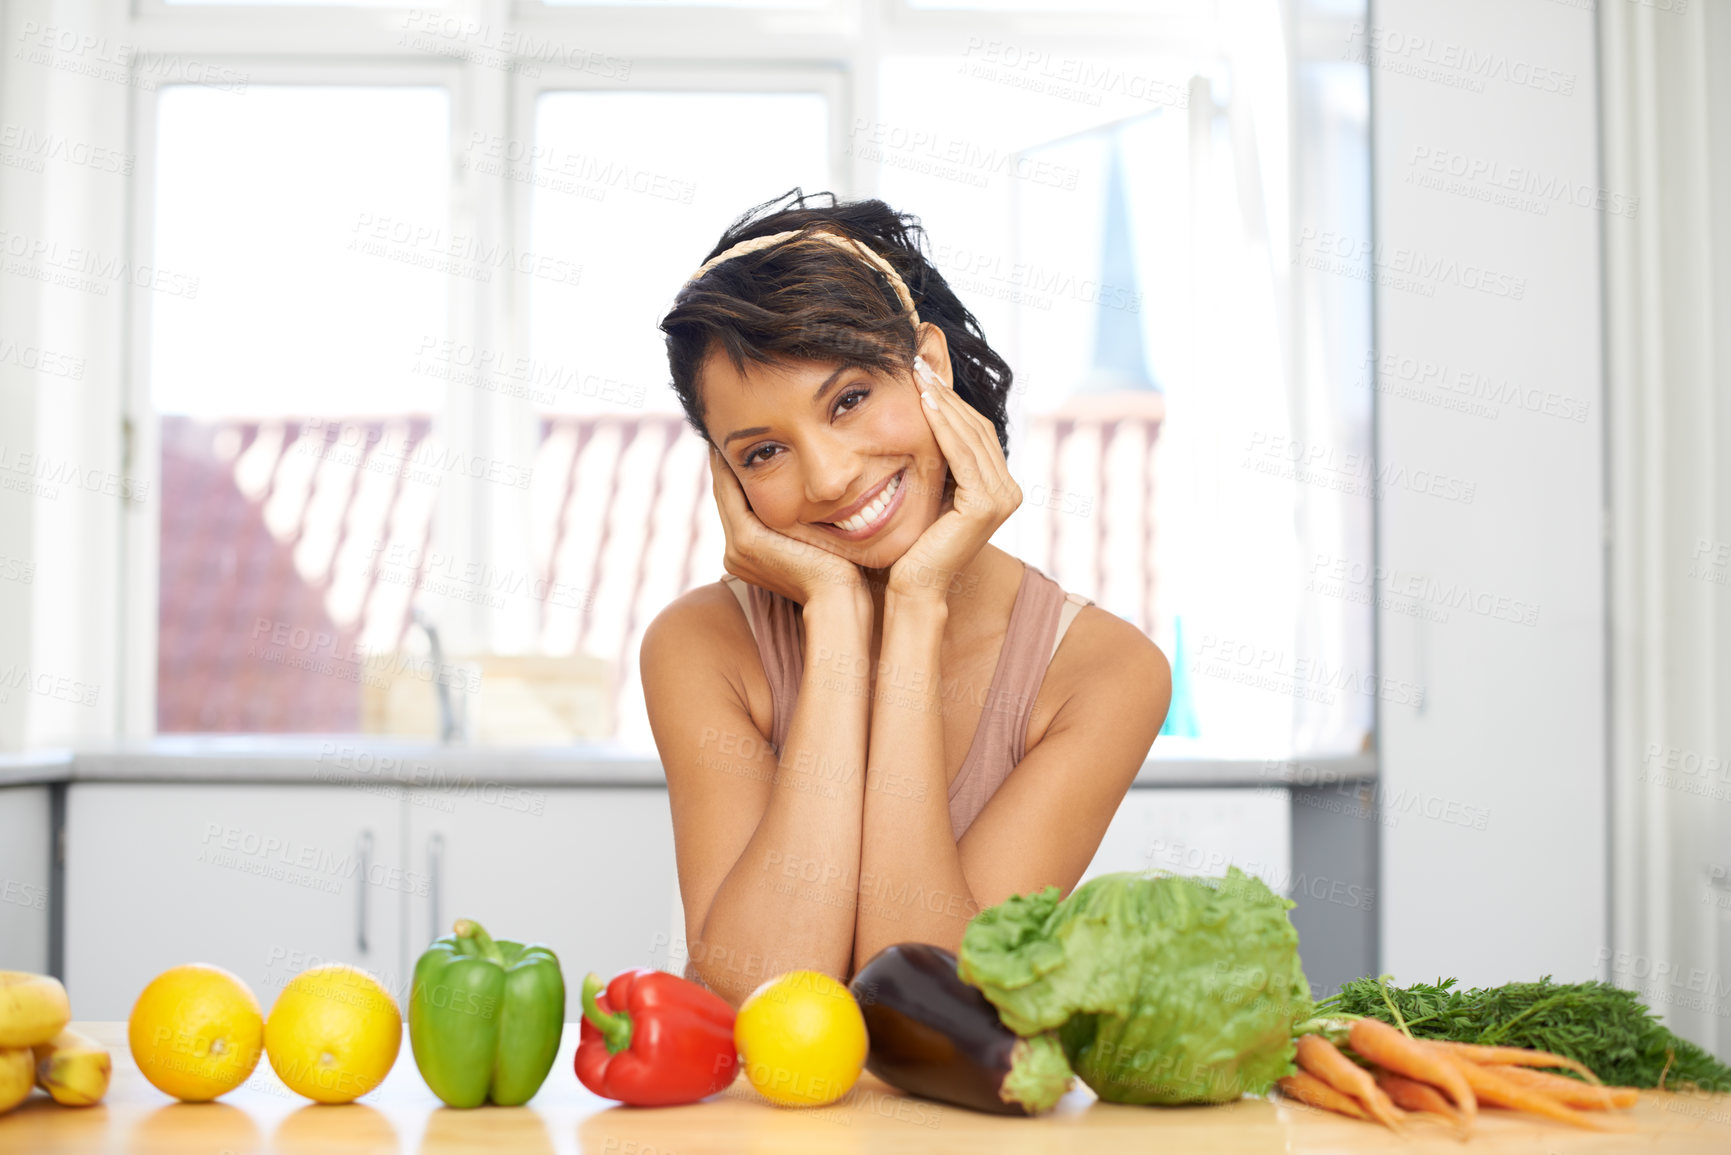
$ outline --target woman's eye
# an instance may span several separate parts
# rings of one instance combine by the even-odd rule
[[[862,400],[869,395],[870,389],[852,389],[842,395],[836,402],[836,414],[851,412],[859,407],[857,403],[843,407],[851,398],[858,398]],[[765,445],[753,450],[741,463],[742,467],[748,469],[754,468],[768,458],[760,459],[758,455],[775,449],[775,445]]]
[[[861,389],[856,389],[850,391],[842,396],[837,402],[837,410],[842,412],[841,407],[849,398],[856,397],[863,398],[869,395],[869,390]],[[848,407],[849,412],[858,405]]]

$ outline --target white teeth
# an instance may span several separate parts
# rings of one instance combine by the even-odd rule
[[[873,502],[853,516],[844,521],[833,524],[847,532],[856,532],[874,523],[882,514],[894,497],[901,483],[902,476],[899,472]]]

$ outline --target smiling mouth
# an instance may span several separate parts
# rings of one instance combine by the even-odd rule
[[[817,522],[822,526],[851,537],[877,528],[898,505],[902,490],[905,486],[907,469],[905,467],[889,479],[875,498],[859,511],[841,523],[831,522]]]

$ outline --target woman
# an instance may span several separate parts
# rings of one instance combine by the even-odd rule
[[[736,1005],[767,977],[802,967],[845,981],[884,945],[917,940],[956,950],[969,917],[1008,896],[1055,884],[1067,894],[1081,876],[1163,723],[1171,692],[1168,662],[1143,632],[987,542],[1023,499],[1006,466],[1006,402],[1013,374],[921,249],[921,226],[877,200],[815,205],[795,188],[788,208],[759,205],[731,225],[663,321],[674,385],[693,428],[709,442],[713,492],[725,528],[727,578],[681,595],[647,627],[640,656],[648,716],[667,777],[690,956],[687,971]]]

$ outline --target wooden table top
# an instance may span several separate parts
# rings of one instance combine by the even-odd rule
[[[250,1080],[212,1104],[178,1104],[145,1081],[130,1058],[124,1022],[73,1023],[112,1049],[115,1073],[107,1099],[93,1108],[62,1108],[39,1092],[0,1120],[0,1153],[7,1155],[114,1152],[184,1155],[451,1153],[508,1151],[525,1155],[700,1155],[845,1153],[1006,1152],[1100,1155],[1115,1152],[1321,1153],[1362,1151],[1544,1153],[1642,1151],[1721,1153],[1731,1151],[1731,1095],[1701,1096],[1644,1091],[1626,1134],[1605,1135],[1489,1110],[1465,1146],[1444,1128],[1421,1122],[1399,1137],[1379,1127],[1285,1103],[1251,1098],[1220,1107],[1156,1108],[1099,1103],[1080,1083],[1050,1115],[1029,1119],[992,1116],[904,1096],[867,1074],[842,1101],[825,1108],[783,1109],[761,1100],[744,1080],[704,1103],[669,1109],[631,1109],[591,1095],[577,1082],[571,1065],[579,1031],[568,1023],[558,1060],[539,1094],[528,1107],[457,1110],[442,1106],[421,1080],[406,1039],[386,1083],[352,1105],[315,1105],[286,1089],[263,1058]]]

